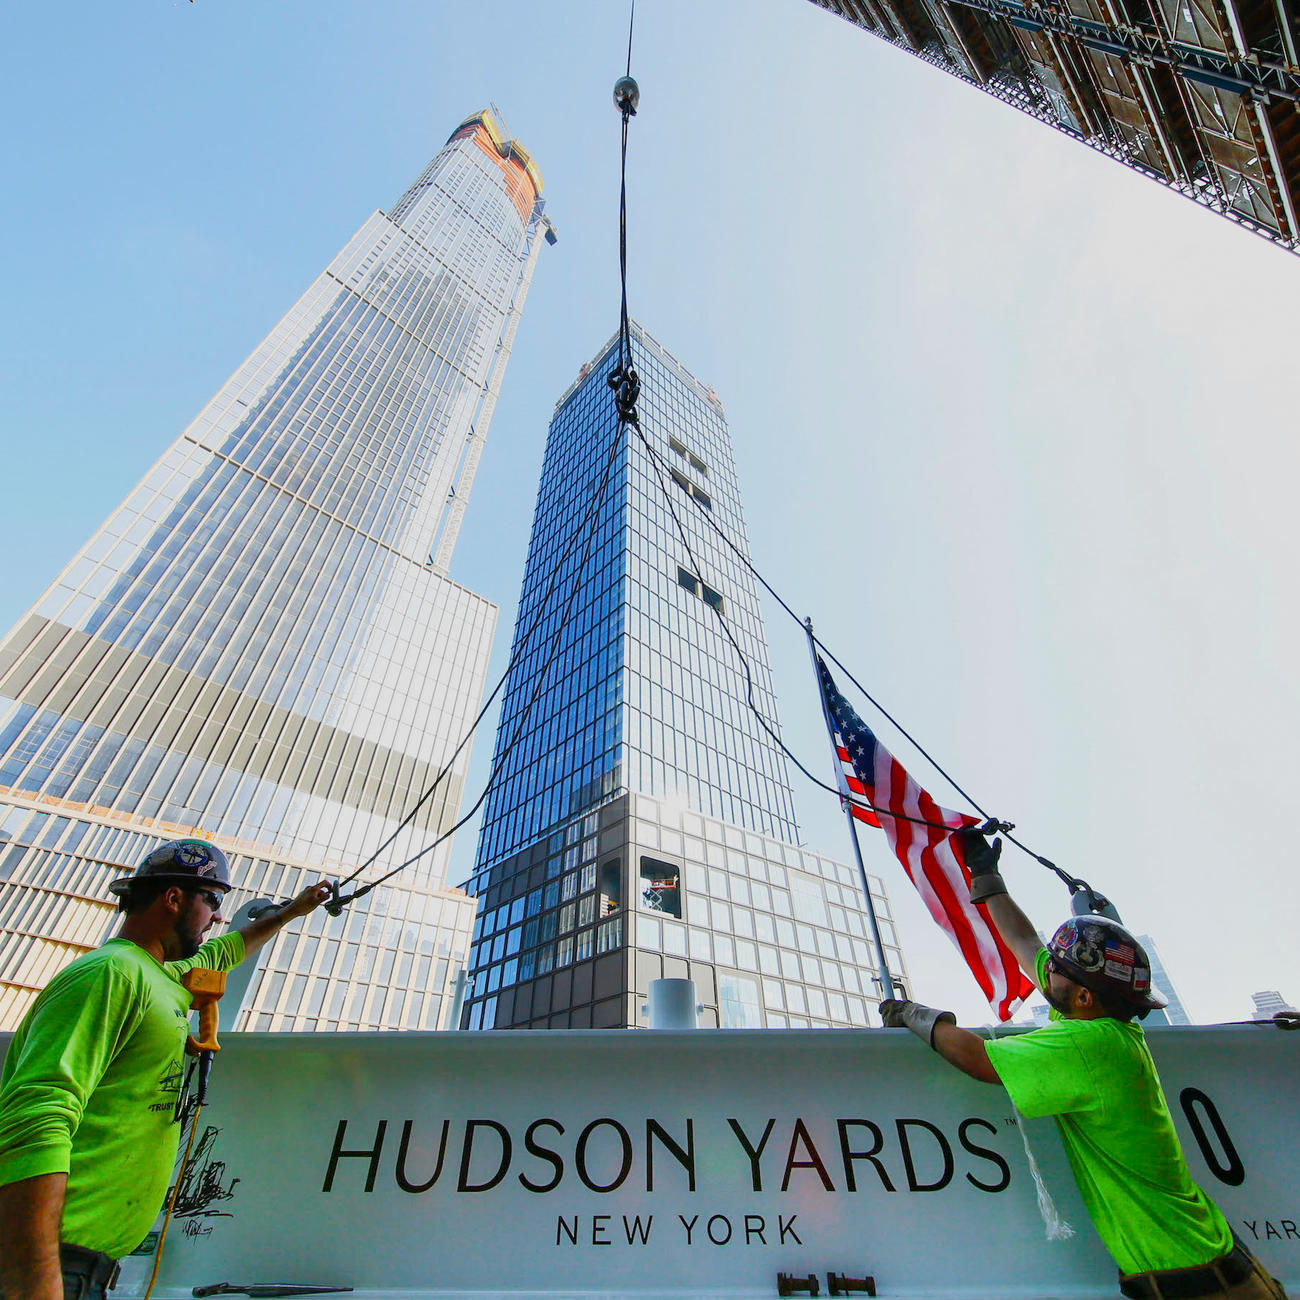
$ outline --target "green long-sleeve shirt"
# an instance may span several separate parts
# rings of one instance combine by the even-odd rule
[[[987,1056],[1018,1110],[1027,1117],[1053,1116],[1083,1200],[1101,1238],[1124,1274],[1202,1266],[1232,1248],[1232,1234],[1223,1214],[1191,1178],[1144,1035],[1138,1024],[1113,1019],[1075,1020],[1054,1016],[1049,1027],[987,1044]],[[1047,951],[1040,949],[1037,962],[1038,984],[1045,988]]]
[[[60,1239],[118,1258],[142,1242],[162,1205],[176,1157],[179,1129],[173,1118],[183,1073],[191,996],[178,981],[193,966],[229,971],[246,955],[242,936],[233,932],[205,943],[193,958],[164,965],[130,940],[114,939],[70,964],[46,985],[15,1034],[0,1070],[0,1186],[43,1174],[67,1172],[68,1182]]]

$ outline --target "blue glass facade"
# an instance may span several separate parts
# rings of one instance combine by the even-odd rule
[[[1144,1023],[1148,1025],[1164,1024],[1185,1026],[1192,1023],[1177,991],[1162,961],[1153,939],[1148,935],[1138,935],[1138,940],[1146,951],[1150,965],[1151,984],[1168,999],[1167,1008],[1150,1012]]]
[[[801,849],[785,759],[748,704],[747,663],[756,706],[771,726],[779,726],[756,583],[708,522],[711,517],[743,551],[748,545],[729,432],[718,397],[640,328],[632,328],[633,364],[641,378],[640,419],[655,461],[632,430],[619,430],[606,377],[617,362],[616,340],[605,347],[558,403],[551,419],[494,759],[495,779],[485,807],[471,892],[481,899],[470,966],[474,983],[463,1022],[468,1028],[633,1026],[649,980],[665,973],[695,978],[713,1024],[864,1024],[873,986],[858,973],[873,966],[853,871]]]
[[[668,510],[657,473],[635,433],[618,430],[606,377],[618,358],[615,344],[608,345],[558,405],[551,421],[515,632],[515,664],[506,684],[495,762],[501,767],[485,809],[478,853],[479,869],[525,846],[548,828],[622,790],[678,799],[699,812],[790,842],[799,839],[785,758],[748,708],[744,670],[719,623],[718,609],[744,652],[754,679],[755,703],[772,724],[778,718],[755,581],[697,512],[706,508],[743,548],[747,541],[731,445],[721,405],[714,395],[641,330],[633,329],[633,358],[642,383],[641,425],[665,465],[662,470],[689,541],[689,556]],[[591,549],[570,543],[594,527]]]
[[[447,567],[540,247],[551,234],[533,161],[485,112],[464,121],[389,214],[375,212],[80,552],[0,647],[0,831],[10,848],[0,868],[0,1028],[10,1023],[51,973],[113,925],[101,886],[169,833],[205,833],[247,859],[249,890],[285,888],[278,865],[343,874],[384,839],[442,766],[479,707],[496,608],[447,578]],[[443,887],[449,843],[364,911],[387,916],[385,933],[412,944],[408,975],[438,951],[458,966],[469,927],[468,903]],[[292,991],[318,958],[315,946],[281,969],[285,1001],[254,1000],[276,1027],[410,1025],[405,1009],[393,1021],[382,990],[354,1015]],[[423,847],[455,818],[469,752],[392,850],[392,862]],[[54,866],[36,851],[57,813],[78,813],[77,847]],[[72,896],[98,906],[97,928],[65,927]]]

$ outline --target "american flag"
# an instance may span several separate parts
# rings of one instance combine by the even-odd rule
[[[983,905],[969,903],[969,876],[960,842],[953,838],[952,831],[979,824],[979,819],[942,808],[905,771],[838,691],[821,657],[816,661],[836,762],[837,784],[854,818],[880,828],[935,921],[953,940],[999,1020],[1008,1020],[1035,987],[1020,970],[1013,954],[996,932]],[[903,816],[919,819],[929,825],[902,820]]]

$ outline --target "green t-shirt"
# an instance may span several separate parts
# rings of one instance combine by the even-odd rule
[[[178,981],[192,966],[229,971],[246,955],[242,936],[233,932],[205,943],[193,958],[163,965],[132,941],[117,938],[76,960],[54,977],[37,998],[12,1040],[0,1073],[0,1186],[46,1173],[68,1172],[61,1240],[118,1257],[140,1245],[163,1204],[176,1157],[179,1129],[173,1118],[183,1075],[191,996]]]
[[[1124,1274],[1203,1265],[1232,1249],[1231,1231],[1221,1212],[1191,1179],[1141,1026],[1112,1019],[1078,1020],[1057,1017],[1044,1029],[987,1043],[988,1057],[1018,1110],[1029,1118],[1053,1115],[1084,1203],[1102,1240]],[[1044,985],[1046,950],[1039,953],[1037,975]]]

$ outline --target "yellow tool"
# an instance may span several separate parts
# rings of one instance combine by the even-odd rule
[[[192,1009],[199,1013],[199,1037],[189,1034],[186,1044],[186,1053],[198,1057],[198,1087],[191,1101],[179,1096],[177,1117],[183,1128],[188,1125],[189,1133],[182,1159],[167,1202],[151,1275],[143,1299],[150,1300],[157,1278],[168,1229],[189,1162],[198,1126],[198,1119],[205,1103],[210,1070],[214,1055],[220,1048],[217,1038],[219,1023],[218,1003],[226,988],[226,972],[197,967],[187,970],[181,977],[181,984],[192,996]],[[187,1078],[185,1094],[189,1094]]]
[[[199,1013],[199,1035],[197,1039],[192,1034],[187,1038],[186,1050],[192,1056],[206,1051],[214,1053],[220,1050],[217,1035],[219,1024],[218,1002],[224,993],[226,982],[226,972],[203,968],[191,968],[182,976],[181,983],[192,995],[192,1008]]]

